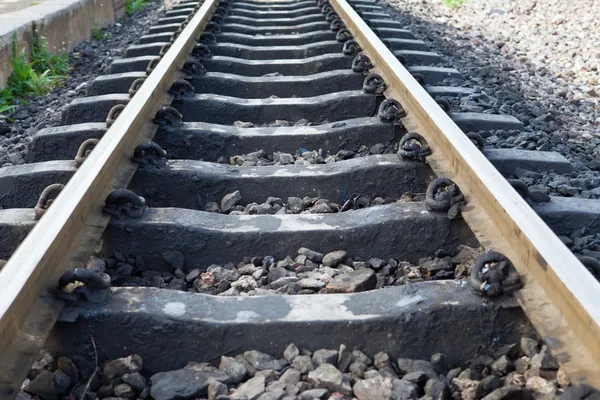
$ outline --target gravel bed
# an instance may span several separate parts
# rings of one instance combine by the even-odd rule
[[[444,354],[436,353],[427,360],[404,358],[394,358],[382,351],[370,356],[357,349],[352,350],[343,344],[337,349],[319,349],[313,352],[290,343],[282,354],[273,355],[254,350],[249,350],[231,357],[223,355],[212,364],[208,362],[190,362],[181,369],[159,372],[151,375],[144,372],[144,359],[137,353],[97,365],[97,360],[78,357],[56,359],[43,350],[32,368],[20,394],[19,399],[32,399],[32,395],[44,398],[55,398],[68,395],[72,399],[132,399],[136,398],[160,400],[191,399],[228,400],[238,399],[265,400],[305,400],[324,399],[335,400],[356,399],[360,400],[459,399],[469,400],[484,398],[488,400],[511,399],[549,399],[562,395],[568,399],[582,398],[583,386],[570,386],[568,377],[552,357],[547,347],[534,338],[522,337],[518,343],[486,346],[481,354],[462,365],[453,365]]]
[[[419,194],[405,193],[400,199],[376,197],[371,200],[368,196],[357,194],[353,195],[342,204],[335,203],[327,199],[316,197],[288,197],[285,201],[277,197],[268,197],[264,203],[253,203],[241,205],[243,197],[239,190],[225,195],[219,203],[215,202],[208,202],[200,209],[210,212],[222,213],[232,215],[262,215],[285,214],[301,214],[334,213],[343,212],[397,202],[422,201],[424,198],[424,194]]]
[[[72,100],[79,97],[86,97],[87,85],[99,75],[105,74],[108,68],[113,61],[123,55],[127,48],[136,43],[139,37],[146,33],[164,13],[165,8],[170,7],[179,1],[165,0],[149,1],[148,6],[131,17],[125,16],[118,22],[104,30],[111,37],[101,40],[91,40],[77,45],[69,55],[73,63],[72,71],[64,86],[57,89],[45,96],[27,98],[27,104],[18,107],[11,113],[14,123],[0,121],[0,166],[9,166],[22,164],[27,161],[28,146],[33,136],[42,128],[61,125],[61,114]]]
[[[322,149],[315,150],[301,149],[297,150],[294,154],[282,152],[267,153],[263,150],[258,150],[254,152],[241,155],[235,155],[227,159],[226,157],[220,157],[217,162],[241,166],[258,166],[281,165],[289,165],[293,164],[298,165],[324,164],[371,155],[388,154],[397,152],[398,148],[398,142],[390,144],[386,144],[378,143],[369,147],[363,144],[357,150],[340,150],[334,154],[324,153]]]
[[[453,251],[438,250],[434,256],[421,259],[417,266],[405,261],[392,259],[384,260],[375,257],[364,260],[349,256],[346,251],[340,250],[324,254],[305,248],[299,249],[297,255],[278,260],[272,256],[247,257],[236,265],[231,262],[222,266],[213,264],[205,268],[187,268],[184,273],[184,255],[177,251],[170,251],[161,255],[170,270],[165,272],[149,271],[145,269],[142,257],[126,257],[121,254],[115,254],[115,258],[93,258],[89,266],[97,271],[110,274],[113,286],[147,286],[225,296],[235,296],[346,293],[360,292],[425,280],[458,279],[466,278],[470,273],[473,265],[483,252],[482,248],[473,248],[461,245]]]
[[[446,58],[444,65],[457,68],[465,77],[465,86],[475,89],[475,94],[452,101],[453,109],[468,112],[481,112],[513,115],[525,124],[526,132],[497,131],[483,132],[487,145],[502,148],[517,147],[532,150],[557,151],[569,159],[575,167],[575,172],[563,175],[550,174],[538,179],[526,179],[529,186],[538,186],[549,195],[594,198],[600,197],[600,103],[600,9],[595,0],[581,0],[575,8],[572,3],[555,0],[525,0],[516,2],[501,0],[470,0],[462,6],[449,9],[437,0],[388,0],[388,4],[399,12],[392,14],[417,36]]]

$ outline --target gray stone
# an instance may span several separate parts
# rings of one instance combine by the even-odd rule
[[[304,204],[301,198],[297,197],[288,197],[287,202],[287,203],[289,207],[292,212],[297,214],[304,210]]]
[[[325,283],[316,279],[310,278],[304,278],[298,281],[298,285],[303,289],[319,290],[325,287]]]
[[[461,368],[455,368],[451,370],[446,374],[446,378],[451,381],[453,379],[457,377],[461,374],[462,370]]]
[[[295,287],[298,281],[298,278],[293,276],[287,276],[278,279],[270,284],[269,287],[276,290],[285,286],[288,286]]]
[[[231,282],[235,281],[240,278],[240,274],[235,269],[231,270],[217,265],[212,265],[208,267],[206,272],[202,274],[202,279],[208,274],[212,275],[213,284],[216,285],[220,282],[224,280]]]
[[[530,363],[532,368],[537,368],[547,370],[558,370],[558,365],[552,356],[547,346],[543,345],[539,353],[534,355],[531,359]]]
[[[292,365],[292,367],[298,371],[303,374],[307,373],[310,371],[314,370],[314,366],[312,362],[311,357],[307,356],[297,356],[293,361],[291,365]]]
[[[314,262],[319,263],[323,260],[324,255],[321,253],[305,248],[301,248],[298,250],[298,254],[306,256],[306,258]]]
[[[514,370],[514,365],[510,359],[505,355],[494,361],[491,365],[491,370],[494,375],[499,376],[504,376],[513,370]]]
[[[224,396],[228,394],[229,391],[227,386],[223,383],[216,381],[211,381],[208,387],[208,400],[217,400],[220,396]]]
[[[319,203],[314,205],[314,206],[310,208],[309,213],[313,214],[324,213],[333,213],[334,211],[330,208],[328,204],[324,203]]]
[[[192,282],[200,276],[201,272],[201,270],[199,269],[193,269],[187,274],[185,278],[186,282]]]
[[[460,398],[466,400],[474,400],[480,398],[482,393],[482,386],[480,381],[476,380],[464,379],[456,378],[452,380],[452,384],[457,390],[460,394]]]
[[[448,371],[448,365],[447,358],[444,354],[440,353],[436,353],[431,356],[431,363],[433,367],[433,368],[437,373],[441,375],[445,375]]]
[[[244,352],[244,357],[252,367],[255,370],[266,370],[270,369],[278,371],[284,368],[286,364],[285,360],[278,360],[269,355],[255,350],[254,350]]]
[[[460,373],[457,378],[459,379],[478,380],[479,380],[483,379],[483,375],[479,372],[476,371],[469,368],[467,368]]]
[[[367,367],[363,362],[357,361],[358,362],[353,362],[349,367],[349,371],[355,378],[360,379],[364,379],[365,375],[364,376]]]
[[[259,396],[257,400],[279,400],[283,398],[286,394],[286,392],[282,389],[276,389],[278,390],[274,390],[265,392]]]
[[[313,371],[309,372],[308,377],[308,381],[316,387],[319,388],[324,388],[334,392],[339,392],[347,396],[352,396],[352,390],[348,378],[343,374],[334,366],[330,364],[322,364]]]
[[[510,400],[515,399],[524,400],[533,399],[533,397],[529,391],[523,388],[516,386],[505,386],[495,390],[486,396],[481,399],[484,400]]]
[[[408,381],[413,383],[420,387],[423,387],[428,380],[429,378],[425,372],[421,371],[415,371],[405,374],[402,378],[402,380]]]
[[[388,378],[386,379],[379,377],[370,379],[358,380],[353,387],[354,394],[358,400],[364,400],[387,399],[391,398],[392,392],[392,380]]]
[[[374,355],[373,361],[375,368],[380,369],[391,366],[390,365],[390,359],[388,354],[384,352],[380,352]]]
[[[60,395],[64,395],[67,394],[72,382],[71,378],[65,372],[58,368],[53,374],[53,378],[56,392]]]
[[[539,343],[537,340],[525,337],[521,337],[520,344],[521,350],[524,354],[525,355],[531,358],[532,357],[538,352]]]
[[[339,349],[338,354],[338,369],[342,372],[346,372],[348,369],[352,361],[352,354],[346,346],[342,344]]]
[[[36,395],[45,400],[56,400],[58,397],[53,373],[52,373],[44,369],[39,372],[39,373],[35,378],[28,383],[24,390],[28,393]]]
[[[352,272],[336,275],[332,281],[326,285],[327,290],[333,293],[350,293],[366,291],[375,289],[377,284],[377,278],[375,272],[369,269],[361,269]]]
[[[153,375],[150,379],[150,394],[154,400],[174,400],[194,398],[206,395],[208,384],[206,376],[203,372],[190,369],[180,369],[178,370],[160,372]]]
[[[258,283],[256,281],[253,277],[248,275],[243,275],[245,276],[242,276],[237,280],[231,283],[231,287],[234,288],[238,289],[242,291],[246,291],[246,292],[257,288],[258,287]]]
[[[265,379],[265,383],[267,384],[276,380],[277,380],[278,376],[276,372],[274,370],[268,369],[270,370],[266,370],[258,371],[256,372],[255,376],[263,376]]]
[[[233,398],[241,398],[249,400],[254,400],[258,398],[265,390],[265,377],[259,375],[245,382],[236,389],[233,394]]]
[[[321,349],[313,352],[312,359],[313,365],[318,366],[324,363],[331,364],[335,366],[337,365],[338,353],[339,352],[335,350]]]
[[[241,194],[239,190],[236,190],[236,191],[228,194],[223,197],[221,201],[221,210],[223,213],[227,213],[240,202],[242,198]]]
[[[279,390],[284,390],[286,389],[288,385],[286,382],[277,380],[279,381],[274,381],[267,384],[266,391]]]
[[[328,253],[324,256],[321,263],[327,266],[334,267],[336,266],[343,261],[344,261],[347,256],[346,252],[342,250],[338,250],[340,251],[336,251]]]
[[[412,400],[418,398],[417,388],[414,383],[398,379],[392,380],[392,387],[391,400]]]
[[[279,381],[284,382],[288,385],[293,385],[299,382],[300,382],[301,377],[301,373],[300,371],[295,369],[296,368],[289,368],[283,373],[279,379]]]
[[[299,355],[299,350],[296,345],[292,343],[288,345],[284,351],[283,355],[286,360],[290,363]]]
[[[143,376],[138,372],[130,374],[124,374],[121,379],[126,383],[130,385],[136,392],[140,393],[146,386],[147,382],[145,377]]]
[[[399,377],[392,367],[390,366],[386,367],[384,367],[378,370],[380,375],[385,378],[386,377],[387,377],[393,380],[399,378]]]
[[[234,358],[230,357],[222,356],[220,362],[219,369],[231,377],[231,382],[236,384],[242,381],[246,376],[248,372],[243,364],[237,362]]]
[[[491,375],[486,377],[481,381],[483,391],[486,395],[503,386],[503,380],[497,376]]]
[[[305,400],[324,399],[328,393],[329,393],[327,389],[321,388],[317,388],[315,389],[311,389],[304,392],[300,394],[300,400]]]
[[[452,397],[449,384],[447,380],[443,379],[430,379],[427,383],[425,387],[425,395],[423,400],[451,400]]]
[[[295,161],[294,157],[291,154],[287,153],[277,152],[273,154],[273,158],[274,162],[283,165],[293,164]]]
[[[276,281],[281,278],[286,277],[287,273],[286,269],[282,267],[274,267],[269,270],[267,276],[269,283]]]
[[[428,361],[422,360],[418,360],[406,358],[400,358],[396,361],[401,375],[404,375],[411,372],[421,371],[425,373],[430,378],[437,378],[438,376],[437,372],[433,368],[432,364]]]
[[[70,378],[72,383],[79,382],[80,378],[80,375],[77,367],[73,361],[66,357],[59,357],[57,361],[58,368],[65,372]]]
[[[352,360],[356,362],[361,362],[368,366],[372,365],[372,361],[366,354],[359,350],[353,350],[352,353]]]
[[[143,361],[142,357],[136,354],[134,354],[127,357],[116,359],[105,363],[102,370],[103,374],[107,379],[111,379],[115,377],[120,377],[127,373],[132,373],[139,372],[143,367]]]
[[[114,395],[117,397],[131,399],[135,398],[136,393],[134,389],[129,385],[125,383],[121,383],[123,384],[119,384],[114,387]]]

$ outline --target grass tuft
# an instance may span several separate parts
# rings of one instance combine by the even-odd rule
[[[111,33],[105,32],[100,29],[98,29],[96,24],[94,21],[92,31],[92,38],[99,41],[102,40],[107,39],[111,37]]]
[[[148,4],[146,0],[126,0],[125,8],[126,10],[126,15],[131,16],[138,11],[139,11],[145,8]]]
[[[469,0],[441,0],[442,4],[449,8],[454,8],[465,5],[468,1]]]
[[[18,50],[16,32],[13,33],[12,55],[10,62],[13,70],[7,81],[6,88],[0,90],[0,118],[7,119],[6,112],[12,110],[16,105],[24,103],[23,99],[29,95],[41,96],[47,94],[53,89],[62,85],[70,70],[68,56],[52,54],[48,50],[48,45],[44,37],[38,38],[33,34],[32,50],[31,55],[27,55],[25,49]]]

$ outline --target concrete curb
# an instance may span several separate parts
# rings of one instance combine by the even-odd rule
[[[4,86],[8,77],[12,71],[10,60],[12,53],[13,37],[15,30],[19,49],[26,48],[30,53],[32,42],[32,24],[34,24],[38,33],[47,39],[48,47],[51,52],[68,52],[80,42],[90,39],[94,23],[99,27],[106,27],[125,13],[125,0],[49,0],[36,5],[28,7],[17,12],[0,15],[0,87]]]

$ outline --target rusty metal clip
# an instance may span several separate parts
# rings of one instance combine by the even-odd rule
[[[379,107],[378,114],[379,119],[383,122],[393,122],[397,120],[406,116],[406,112],[400,103],[396,99],[388,98],[383,100]]]
[[[46,211],[51,205],[53,201],[63,189],[65,185],[56,183],[48,186],[43,190],[34,209],[34,219],[39,220],[43,216]],[[55,196],[52,199],[51,196]]]
[[[129,97],[132,98],[134,96],[137,91],[142,85],[145,82],[146,78],[137,78],[137,79],[133,81],[131,85],[129,91],[128,89]]]
[[[370,73],[372,74],[367,75],[363,82],[363,91],[368,94],[382,95],[385,90],[386,90],[387,86],[384,80],[380,75],[374,73]]]
[[[336,32],[345,27],[344,23],[338,18],[337,17],[331,21],[330,28],[332,31]]]
[[[425,157],[431,154],[431,150],[426,141],[424,137],[419,134],[415,132],[411,132],[405,134],[401,139],[399,145],[398,155],[403,159],[418,160],[424,161]]]
[[[212,53],[208,47],[204,44],[197,44],[192,51],[192,56],[196,57],[197,58],[210,58],[212,57]]]
[[[357,41],[353,39],[349,39],[351,40],[346,41],[343,46],[343,54],[347,56],[354,56],[358,54],[361,50],[361,49]]]
[[[488,251],[477,260],[471,271],[471,274],[468,280],[471,287],[478,293],[485,296],[492,297],[510,293],[522,287],[520,277],[510,260],[500,253],[493,251]]]
[[[99,141],[99,139],[91,138],[84,141],[80,146],[74,160],[77,166],[80,167],[96,145]]]
[[[167,154],[157,143],[150,141],[139,144],[135,149],[133,157],[132,156],[132,161],[140,165],[140,167],[149,167],[160,168],[166,165]]]
[[[209,22],[206,26],[205,29],[206,32],[215,33],[219,33],[221,32],[221,28],[217,23],[213,22]]]
[[[156,57],[150,60],[146,69],[146,74],[148,75],[152,74],[151,73],[158,64],[160,62],[161,58],[160,57]]]
[[[213,44],[217,42],[217,38],[216,37],[213,33],[206,32],[202,34],[199,40],[199,43],[207,45]]]
[[[105,206],[103,210],[104,213],[112,216],[115,218],[120,219],[124,217],[135,218],[141,217],[143,215],[145,208],[145,199],[131,191],[126,189],[116,189],[108,195],[105,201]]]
[[[427,207],[432,210],[437,211],[447,212],[450,219],[454,219],[459,217],[465,202],[464,196],[456,184],[451,179],[441,177],[436,179],[431,182],[427,189],[425,201]]]
[[[163,128],[178,127],[182,125],[182,116],[175,108],[171,107],[162,107],[155,115],[153,122]]]
[[[195,91],[194,87],[191,83],[187,81],[182,79],[177,79],[171,86],[168,91],[169,94],[173,95],[173,101],[180,101],[187,97],[190,97],[194,95]]]
[[[341,28],[336,34],[336,41],[340,43],[344,43],[353,38],[353,37],[350,31],[346,28]]]
[[[373,68],[373,65],[369,57],[363,54],[357,54],[354,58],[352,62],[352,68],[353,72],[360,73],[367,71],[372,68]]]
[[[113,106],[109,112],[109,113],[106,119],[106,124],[109,129],[114,123],[121,113],[125,107],[126,105],[122,104],[118,104],[114,106]]]
[[[75,268],[65,272],[59,279],[58,286],[58,290],[56,297],[70,304],[74,305],[83,302],[87,302],[95,304],[102,304],[106,303],[108,299],[111,280],[109,275],[105,273],[99,273],[90,269],[82,268]]]

